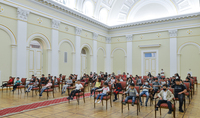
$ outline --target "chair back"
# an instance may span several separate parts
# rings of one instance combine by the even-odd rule
[[[104,80],[101,80],[101,86],[105,85],[104,84]]]
[[[14,84],[15,77],[12,77],[12,83],[10,84]]]
[[[172,88],[168,88],[168,91],[169,89],[172,93],[173,95],[174,93],[174,89]]]
[[[141,79],[142,84],[144,84],[144,79]]]
[[[128,78],[123,78],[123,81],[126,81],[127,79]]]
[[[193,77],[194,81],[196,82],[197,81],[197,77]]]
[[[26,78],[23,78],[21,79],[22,85],[26,85]]]
[[[63,79],[65,82],[65,77],[67,76],[63,75],[62,77],[62,81]]]
[[[148,77],[149,76],[143,76],[143,78],[145,81]]]
[[[152,87],[153,87],[153,84],[151,83],[148,84]]]
[[[81,89],[82,93],[83,92],[85,88],[85,82],[81,82],[81,83],[84,88],[84,89]]]
[[[190,79],[191,85],[194,86],[194,80],[192,79]]]
[[[116,79],[120,78],[118,77],[120,76],[115,76]]]
[[[123,91],[124,90],[126,89],[126,81],[120,81]]]
[[[138,95],[140,92],[140,87],[139,86],[135,86],[136,91],[137,89]]]
[[[89,78],[86,78],[86,81],[89,82]]]
[[[139,76],[140,80],[142,77],[143,76]]]
[[[137,80],[133,80],[134,84],[136,85],[137,84]]]
[[[188,82],[184,82],[184,85],[186,86],[188,93],[190,90],[190,83]]]
[[[161,78],[165,78],[165,76],[161,76]]]
[[[60,84],[60,78],[57,78],[57,83]]]

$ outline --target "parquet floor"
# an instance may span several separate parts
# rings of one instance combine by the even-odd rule
[[[7,118],[40,118],[44,117],[49,118],[71,118],[69,117],[76,118],[108,118],[106,117],[115,118],[153,118],[155,117],[154,106],[155,105],[144,107],[146,106],[141,106],[141,111],[137,117],[137,115],[136,106],[132,107],[131,105],[129,112],[127,106],[128,105],[124,106],[124,113],[121,113],[121,94],[120,96],[120,100],[117,101],[113,103],[113,107],[110,107],[110,103],[108,101],[108,108],[106,111],[105,103],[105,101],[103,107],[102,104],[96,104],[96,108],[94,108],[94,102],[93,98],[86,98],[86,102],[85,104],[81,98],[80,102],[79,106],[76,100],[75,100],[69,104],[68,102],[64,103],[34,110],[20,113],[15,115],[7,116]],[[0,109],[26,104],[47,100],[46,95],[46,93],[44,93],[42,98],[39,99],[39,97],[35,95],[32,98],[32,92],[31,94],[30,92],[28,96],[23,93],[23,92],[18,95],[17,91],[13,94],[12,92],[0,91]],[[199,114],[200,108],[200,91],[198,87],[197,89],[190,104],[189,103],[187,98],[186,101],[186,112],[181,114],[178,110],[178,103],[177,101],[176,108],[177,108],[176,113],[176,118],[200,118],[200,112]],[[168,110],[166,109],[162,109],[162,114],[161,116],[158,110],[157,114],[157,118],[173,118],[172,113],[171,115],[167,114]],[[55,98],[63,97],[67,95],[67,94],[61,96],[60,92],[57,91],[55,94]],[[49,99],[53,99],[51,93]],[[86,87],[86,92],[88,92],[88,90]]]

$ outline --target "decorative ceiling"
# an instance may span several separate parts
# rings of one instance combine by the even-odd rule
[[[160,18],[178,15],[196,12],[199,12],[200,10],[199,4],[199,0],[51,0],[57,2],[79,12],[99,21],[107,25],[111,26],[128,23],[141,21]]]

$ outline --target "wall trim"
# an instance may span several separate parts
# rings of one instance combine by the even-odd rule
[[[151,45],[139,45],[140,48],[147,48],[160,47],[162,45],[160,44],[153,44]]]
[[[80,49],[82,49],[80,51],[81,53],[81,51],[84,47],[88,48],[90,52],[90,56],[94,55],[93,54],[93,51],[90,45],[88,44],[83,44]]]
[[[98,51],[101,50],[104,52],[104,59],[106,56],[106,52],[104,48],[103,47],[99,47],[97,50],[97,55],[98,53]]]
[[[60,49],[61,44],[65,42],[67,42],[69,45],[70,43],[70,45],[72,49],[72,53],[76,52],[75,51],[75,47],[73,43],[69,40],[67,39],[63,39],[63,40],[59,42],[58,46]]]
[[[198,43],[194,42],[187,42],[183,44],[179,47],[178,52],[179,56],[181,53],[182,48],[188,45],[194,45],[199,48],[199,53],[200,51],[200,45]]]
[[[122,50],[125,54],[125,58],[127,55],[127,54],[125,50],[126,49],[120,48],[115,48],[111,53],[111,57],[113,57],[114,52],[117,50]]]
[[[0,24],[0,29],[4,30],[10,37],[11,39],[12,45],[17,45],[17,41],[15,35],[14,34],[7,26]]]

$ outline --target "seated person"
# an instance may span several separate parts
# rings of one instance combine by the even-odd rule
[[[104,85],[104,87],[100,89],[97,89],[97,91],[99,91],[103,90],[103,92],[99,94],[98,95],[95,101],[96,104],[97,102],[97,101],[99,98],[100,97],[101,97],[99,102],[98,103],[102,103],[101,102],[104,96],[108,95],[107,94],[110,90],[108,86],[108,83],[105,82]]]
[[[139,96],[137,90],[133,87],[135,87],[134,83],[132,83],[131,82],[130,87],[125,93],[122,94],[128,94],[129,96],[128,95],[123,103],[125,106],[126,104],[130,98],[131,100],[132,98],[132,105],[133,107],[135,102],[136,96]]]
[[[29,92],[33,89],[31,88],[34,88],[38,87],[39,82],[38,84],[38,79],[35,79],[35,82],[31,85],[29,87],[25,92]]]
[[[123,81],[122,77],[120,75],[119,80],[119,81]]]
[[[39,96],[41,97],[43,92],[48,89],[51,88],[52,84],[52,82],[50,78],[47,84],[47,85],[42,88],[40,93]]]
[[[111,75],[109,74],[106,81],[108,84],[111,80]]]
[[[154,91],[153,95],[153,99],[155,95],[161,86],[161,85],[158,81],[158,77],[157,79],[156,77],[155,82],[153,82],[152,86],[153,84],[153,93]]]
[[[115,81],[114,77],[112,75],[111,80],[109,83],[110,83],[113,89],[115,82]]]
[[[62,74],[59,75],[60,81],[61,84],[62,82]]]
[[[91,89],[91,92],[90,97],[92,97],[92,96],[93,91],[95,95],[95,90],[96,92],[97,88],[98,90],[101,85],[101,81],[98,77],[97,80],[95,84],[95,87]]]
[[[46,84],[46,80],[43,73],[42,76],[40,79],[40,84]]]
[[[58,85],[58,81],[55,75],[54,77],[54,85]]]
[[[116,86],[112,88],[116,90],[113,92],[115,96],[115,99],[113,101],[114,103],[117,99],[117,95],[121,90],[122,92],[122,87],[120,82],[118,78],[115,85]]]
[[[48,79],[52,79],[50,74],[49,73],[47,79],[50,80]]]
[[[165,70],[161,69],[161,76],[164,76],[164,71]]]
[[[180,79],[176,79],[175,83],[177,83],[171,87],[174,88],[174,94],[175,98],[178,98],[179,100],[179,111],[181,112],[185,112],[182,110],[183,100],[185,97],[184,93],[188,92],[187,91],[185,86],[183,85],[181,85]]]
[[[157,77],[158,79],[159,82],[161,78],[162,80],[162,78],[160,74],[159,72]]]
[[[190,87],[191,87],[191,83],[189,77],[186,77],[186,80],[183,82],[187,82],[190,83]]]
[[[29,82],[28,80],[26,83],[26,86],[27,88],[30,83],[34,83],[35,82],[35,78],[33,74],[32,77]]]
[[[137,81],[136,80],[137,86],[142,86],[142,81],[139,77],[135,76],[137,77],[135,78]]]
[[[161,86],[165,85],[166,83],[164,79],[161,79],[160,84],[161,82]]]
[[[129,77],[126,83],[127,87],[125,88],[128,90],[130,86],[133,82],[131,77]]]
[[[71,93],[67,99],[70,100],[71,99],[72,101],[76,93],[80,93],[82,91],[80,90],[84,88],[83,87],[80,80],[78,80],[76,85],[75,86],[75,90],[71,91]]]
[[[167,103],[169,109],[168,114],[171,114],[172,112],[172,108],[171,101],[174,97],[174,96],[171,91],[167,89],[167,85],[165,85],[167,84],[163,85],[163,90],[159,93],[158,94],[159,99],[160,99],[157,104],[156,107],[156,109],[154,110],[158,111],[158,106],[159,108],[162,103]]]
[[[171,83],[168,77],[167,80],[167,86],[170,87],[171,85]]]
[[[65,93],[67,88],[71,86],[72,82],[73,84],[72,77],[70,75],[67,81],[66,79],[66,85],[64,85],[62,89],[62,93],[60,94],[64,94]]]
[[[17,77],[17,81],[14,83],[13,90],[11,91],[15,91],[18,85],[19,87],[21,83],[21,81],[19,79],[21,78]]]
[[[171,86],[175,85],[175,81],[176,77],[174,75],[171,80]]]
[[[2,87],[6,87],[7,85],[11,85],[13,82],[13,80],[11,76],[9,77],[9,81],[1,86]]]
[[[151,86],[150,86],[148,81],[147,80],[143,86],[141,86],[141,89],[143,89],[141,93],[140,94],[140,101],[142,106],[141,96],[144,94],[146,95],[146,99],[145,106],[147,106],[147,104],[149,97],[149,90],[152,89]]]

